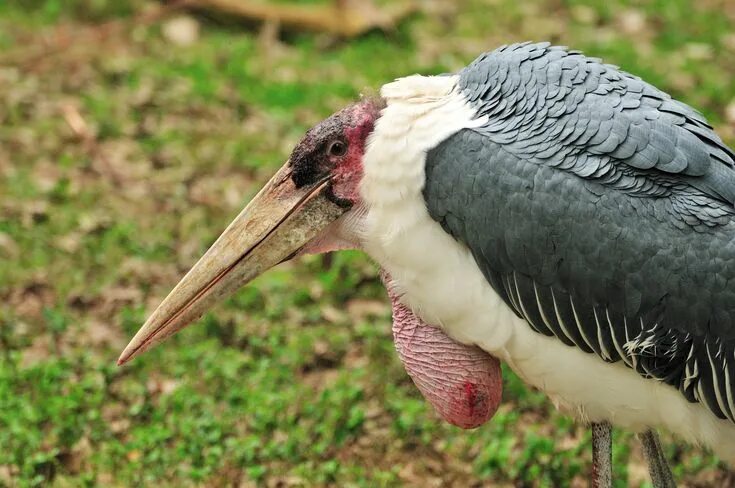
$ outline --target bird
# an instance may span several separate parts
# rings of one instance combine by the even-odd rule
[[[558,409],[590,427],[592,434],[592,485],[605,488],[612,484],[611,425],[638,433],[655,487],[676,486],[656,432],[664,429],[685,440],[708,447],[727,463],[735,460],[735,290],[729,286],[735,275],[735,155],[699,112],[638,77],[581,52],[545,42],[509,44],[483,54],[455,73],[405,76],[383,85],[378,96],[364,97],[309,129],[280,169],[150,316],[117,360],[123,364],[195,320],[214,303],[277,264],[304,254],[351,248],[363,250],[378,264],[392,303],[397,350],[418,387],[446,420],[471,428],[489,420],[499,401],[498,362],[505,362],[525,383],[544,392]]]

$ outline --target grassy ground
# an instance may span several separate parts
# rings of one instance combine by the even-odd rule
[[[547,39],[586,51],[632,71],[702,110],[728,141],[735,140],[735,4],[725,0],[595,1],[591,6],[574,0],[425,2],[425,10],[388,35],[375,33],[344,43],[325,36],[287,33],[280,37],[204,13],[194,15],[200,31],[187,46],[172,41],[168,21],[147,23],[133,17],[156,6],[147,0],[0,0],[0,486],[146,486],[304,485],[377,486],[411,485],[585,486],[590,462],[589,436],[584,429],[556,413],[540,393],[527,390],[514,375],[506,371],[505,404],[489,425],[469,433],[443,424],[419,396],[397,361],[390,339],[389,310],[373,264],[357,252],[310,258],[276,268],[171,341],[122,369],[113,365],[118,353],[152,309],[283,160],[306,128],[347,102],[402,74],[446,72],[463,66],[482,51],[514,40]],[[718,486],[728,474],[708,453],[671,443],[667,451],[684,486]],[[616,433],[617,486],[647,484],[639,450],[628,434]]]

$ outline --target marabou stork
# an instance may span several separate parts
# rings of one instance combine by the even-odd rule
[[[380,264],[393,303],[394,333],[400,355],[419,388],[446,419],[465,427],[478,426],[493,414],[500,397],[498,359],[505,362],[527,383],[546,392],[558,408],[593,427],[593,479],[598,486],[611,485],[610,424],[640,433],[655,486],[675,485],[653,429],[661,428],[709,447],[725,461],[735,460],[735,290],[728,284],[735,279],[735,153],[722,142],[701,114],[637,77],[575,51],[545,43],[508,45],[482,55],[458,73],[435,76],[408,76],[382,86],[379,98],[361,100],[311,128],[279,171],[154,312],[121,355],[120,365],[194,321],[211,305],[276,264],[299,255],[348,248],[362,249]]]

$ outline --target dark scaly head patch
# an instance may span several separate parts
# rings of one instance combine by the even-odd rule
[[[305,135],[293,151],[290,158],[290,163],[293,168],[292,178],[296,187],[313,184],[325,178],[330,178],[330,198],[336,203],[346,206],[354,205],[359,199],[358,185],[363,173],[362,163],[367,137],[371,133],[385,103],[381,98],[365,98],[359,102],[351,105],[327,118],[307,131]]]

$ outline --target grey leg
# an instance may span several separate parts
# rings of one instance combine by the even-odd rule
[[[638,436],[641,441],[644,455],[648,465],[652,483],[655,488],[675,488],[676,484],[674,478],[667,461],[663,453],[661,442],[657,434],[653,430],[649,430]]]
[[[607,422],[591,424],[592,432],[593,455],[592,478],[592,488],[612,488],[612,430],[611,425]]]

